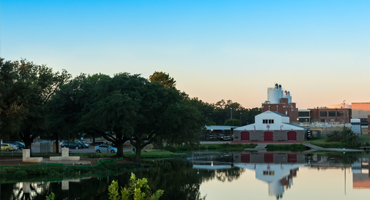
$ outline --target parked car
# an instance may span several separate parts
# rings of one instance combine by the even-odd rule
[[[88,143],[82,142],[85,146],[85,148],[89,148],[90,145]]]
[[[228,135],[222,134],[220,134],[220,140],[222,140],[227,141],[231,139],[232,138]]]
[[[80,141],[74,141],[77,143],[81,144],[82,149],[83,148],[87,148],[85,144],[86,143],[84,143]]]
[[[85,147],[81,144],[81,143],[73,141],[69,141],[69,142],[67,141],[65,141],[61,143],[61,146],[62,148],[67,147],[71,149],[81,149]]]
[[[21,150],[25,148],[25,144],[21,142],[17,141],[6,141],[3,143],[11,144],[17,146],[17,148]]]
[[[100,146],[96,146],[95,149],[96,152],[99,153],[104,152],[102,153],[107,152],[107,149],[108,145],[98,145]],[[117,153],[117,148],[115,147],[109,146],[109,149],[111,153]]]
[[[15,145],[6,143],[2,143],[4,144],[1,144],[1,151],[5,151],[3,150],[8,151],[13,151],[18,149],[19,148]]]

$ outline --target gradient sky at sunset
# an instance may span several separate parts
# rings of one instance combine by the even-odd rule
[[[139,73],[146,78],[155,71],[165,71],[177,80],[177,88],[186,92],[191,96],[213,103],[221,99],[230,99],[240,103],[245,107],[259,107],[267,98],[267,87],[273,87],[275,83],[281,84],[284,89],[290,90],[294,101],[300,109],[319,106],[327,106],[339,104],[345,100],[347,104],[353,102],[370,102],[369,80],[370,70],[370,0],[312,0],[308,1],[286,0],[257,1],[219,0],[205,0],[201,1],[183,0],[162,1],[158,0],[122,0],[118,1],[70,0],[57,1],[49,0],[1,0],[0,5],[0,21],[1,57],[11,61],[25,58],[38,64],[45,64],[56,70],[65,69],[74,75],[82,73],[102,73],[112,75],[119,72]]]

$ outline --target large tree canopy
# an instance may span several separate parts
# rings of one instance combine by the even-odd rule
[[[165,88],[172,88],[176,86],[176,80],[175,82],[174,78],[170,77],[168,73],[163,72],[159,72],[155,71],[149,78],[150,82],[158,82],[164,85]]]
[[[206,120],[195,107],[190,104],[188,96],[172,87],[168,88],[157,82],[150,82],[146,79],[138,75],[132,75],[125,73],[121,73],[111,77],[100,74],[89,76],[80,76],[64,86],[56,94],[53,105],[55,105],[54,112],[54,116],[59,116],[60,120],[55,122],[54,125],[63,124],[77,124],[77,129],[81,132],[93,132],[99,134],[109,141],[115,143],[118,149],[117,156],[123,156],[122,145],[125,141],[130,140],[131,144],[136,148],[136,162],[141,163],[141,150],[147,145],[152,143],[158,138],[169,143],[177,144],[182,143],[198,143],[198,135],[204,127]]]
[[[19,138],[23,140],[26,146],[25,148],[30,148],[34,139],[42,133],[46,126],[46,104],[59,88],[62,85],[70,78],[70,75],[65,71],[54,73],[51,68],[49,68],[43,65],[37,65],[31,62],[24,60],[12,62],[8,61],[4,63],[1,61],[1,69],[2,73],[1,78],[1,82],[6,84],[6,88],[0,90],[5,91],[2,96],[2,102],[6,102],[4,105],[5,110],[9,108],[13,109],[14,113],[22,113],[15,118],[13,114],[9,119],[7,116],[3,119],[8,123],[3,127],[9,127],[10,133],[14,133],[18,134]],[[14,127],[15,124],[18,127]]]

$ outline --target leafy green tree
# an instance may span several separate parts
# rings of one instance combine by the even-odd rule
[[[176,80],[175,82],[174,78],[170,77],[168,73],[163,72],[159,72],[155,71],[149,78],[150,82],[158,82],[164,85],[165,88],[172,88],[176,86]]]
[[[81,114],[81,121],[80,126],[82,130],[95,133],[100,135],[117,146],[117,157],[123,157],[123,143],[129,139],[129,135],[134,134],[134,126],[138,121],[136,114],[136,111],[140,105],[139,102],[141,97],[136,90],[141,87],[147,80],[136,75],[130,75],[126,73],[116,74],[113,78],[105,75],[95,75],[87,77],[86,84],[82,88],[90,88],[86,94],[81,100],[84,105]]]
[[[81,101],[82,97],[86,91],[82,90],[82,84],[86,77],[86,76],[82,74],[65,84],[60,87],[60,90],[56,91],[55,95],[52,96],[51,100],[47,102],[47,132],[56,140],[56,144],[59,145],[59,140],[64,139],[69,140],[75,138],[77,132],[82,132],[78,125],[80,123],[81,113],[84,105]],[[57,154],[58,152],[59,148],[57,148]]]
[[[9,137],[13,133],[18,131],[26,110],[23,109],[23,105],[20,98],[17,94],[17,90],[21,90],[21,88],[16,87],[15,83],[18,77],[17,63],[9,61],[4,61],[4,59],[0,58],[0,133],[4,137]]]
[[[31,62],[24,60],[12,62],[9,61],[5,63],[8,72],[7,74],[12,76],[2,76],[2,82],[6,82],[8,87],[6,93],[6,104],[13,106],[17,113],[21,113],[21,115],[13,120],[18,127],[16,128],[10,128],[12,134],[17,134],[21,140],[22,139],[25,144],[25,148],[30,148],[32,143],[35,138],[46,132],[44,132],[46,124],[46,104],[59,88],[62,85],[70,78],[70,75],[65,71],[54,73],[51,68],[49,68],[43,65],[37,65]],[[8,127],[11,125],[7,125],[4,127]]]
[[[148,186],[148,182],[146,178],[140,179],[136,179],[136,178],[135,174],[132,174],[128,186],[123,188],[119,188],[118,183],[119,182],[113,181],[112,182],[108,189],[109,193],[109,199],[112,200],[157,200],[163,195],[164,191],[162,190],[158,190],[152,194],[150,187]]]
[[[136,115],[138,120],[134,128],[133,134],[129,136],[131,144],[136,148],[135,163],[141,163],[141,151],[145,146],[154,142],[158,138],[165,140],[169,143],[199,143],[198,137],[204,127],[205,123],[204,119],[196,108],[187,103],[188,99],[187,95],[180,92],[174,88],[165,88],[160,84],[153,82],[144,84],[143,87],[137,89],[138,94],[142,97],[136,101],[141,105],[137,106]]]
[[[198,99],[199,98],[193,97],[195,98],[189,98],[188,103],[190,105],[195,107],[207,121],[206,120],[206,125],[214,125],[215,123],[212,118],[212,113],[213,113],[215,109],[213,105]]]
[[[240,126],[240,120],[238,119],[229,119],[225,121],[224,125],[233,126]]]

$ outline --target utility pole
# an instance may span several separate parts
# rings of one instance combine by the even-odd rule
[[[240,112],[240,126],[242,126],[242,112]]]
[[[344,128],[345,126],[345,122],[346,124],[345,117],[345,113],[346,115],[345,110],[345,100],[343,100],[343,112],[344,116],[344,120],[343,124],[344,122]]]
[[[232,119],[232,107],[230,108],[231,114],[231,118],[229,119]]]

